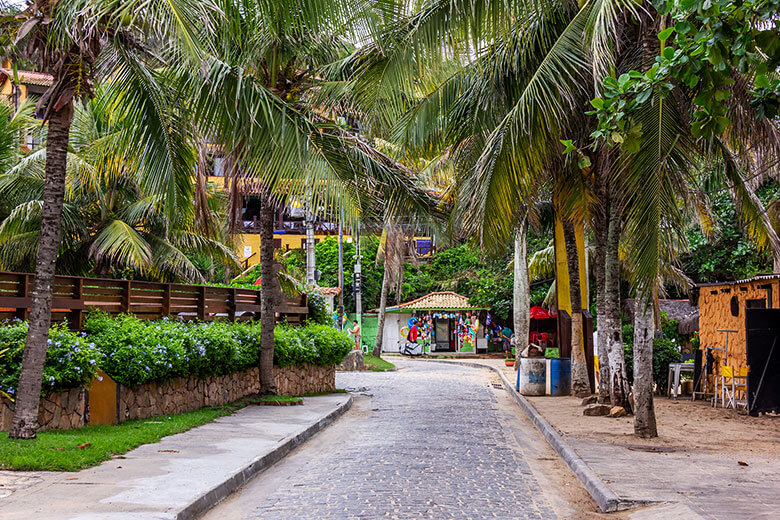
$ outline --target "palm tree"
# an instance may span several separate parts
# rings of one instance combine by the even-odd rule
[[[40,237],[38,247],[28,335],[25,346],[14,418],[8,435],[13,438],[35,438],[42,373],[51,314],[52,291],[61,227],[70,129],[76,100],[91,96],[95,77],[104,75],[112,77],[115,109],[125,120],[124,138],[136,143],[143,184],[162,194],[167,202],[182,192],[174,188],[191,184],[190,162],[177,145],[181,140],[173,134],[178,121],[172,113],[162,113],[169,108],[157,74],[143,65],[152,58],[144,54],[143,45],[159,42],[157,38],[164,35],[188,42],[195,10],[208,9],[207,4],[186,4],[187,11],[180,6],[162,2],[124,2],[120,4],[92,0],[48,1],[28,2],[20,14],[6,9],[0,16],[3,49],[0,54],[15,59],[25,59],[53,76],[53,84],[38,101],[47,123],[45,173]]]
[[[196,113],[204,128],[204,135],[211,135],[237,165],[236,171],[245,183],[255,179],[262,198],[260,221],[261,237],[261,275],[264,280],[273,278],[273,219],[276,207],[295,198],[306,200],[308,208],[342,208],[350,221],[383,217],[375,201],[382,200],[389,210],[433,207],[433,199],[418,187],[414,176],[368,144],[357,132],[357,125],[349,125],[339,117],[354,118],[330,102],[324,79],[326,67],[352,52],[352,41],[362,40],[376,15],[373,2],[357,3],[346,0],[263,2],[252,0],[219,0],[219,8],[200,31],[201,46],[210,50],[201,67],[206,74],[192,85]],[[262,298],[262,344],[260,364],[261,392],[274,394],[273,371],[273,334],[275,319],[276,293],[264,286]],[[274,115],[272,121],[258,121],[256,116],[270,106]],[[336,210],[326,211],[325,216],[338,214]]]
[[[134,149],[124,149],[125,142],[119,140],[122,124],[105,110],[105,89],[98,88],[96,97],[75,109],[70,138],[61,237],[56,271],[62,274],[107,276],[111,271],[159,280],[205,282],[204,276],[190,257],[198,256],[228,267],[238,268],[238,262],[223,233],[219,221],[224,213],[224,197],[214,189],[204,187],[203,202],[205,209],[196,216],[188,201],[177,197],[180,206],[172,217],[163,211],[160,197],[144,193],[133,164]],[[0,224],[0,270],[29,271],[34,265],[36,247],[39,241],[44,174],[45,148],[33,152],[0,176],[0,196],[9,206],[9,214]]]
[[[619,307],[618,242],[623,235],[636,272],[633,282],[640,297],[652,297],[667,236],[666,229],[682,229],[680,208],[690,198],[696,155],[707,161],[715,151],[729,167],[723,170],[740,189],[745,184],[727,151],[736,149],[718,140],[710,144],[697,142],[680,123],[692,110],[692,94],[679,85],[677,93],[645,103],[634,117],[641,140],[630,153],[615,154],[605,145],[591,146],[596,121],[585,116],[591,98],[601,95],[603,77],[650,66],[659,50],[657,36],[662,18],[650,7],[614,0],[579,3],[487,2],[483,11],[469,11],[464,2],[452,0],[426,4],[416,12],[401,16],[381,40],[363,47],[349,65],[360,73],[353,81],[364,87],[359,99],[377,106],[377,125],[402,115],[393,134],[413,152],[426,153],[439,149],[461,157],[471,201],[465,222],[474,225],[478,238],[506,242],[511,236],[519,200],[526,202],[545,190],[570,195],[557,200],[564,223],[571,218],[573,205],[602,208],[602,217],[591,222],[599,227],[596,245],[610,273],[597,276],[599,300],[613,319]],[[618,319],[600,320],[605,329],[611,367],[618,377],[610,379],[612,398],[625,398]],[[733,96],[735,117],[741,117],[740,129],[757,128],[745,96]],[[641,397],[642,411],[637,413],[637,435],[654,434],[654,429],[639,425],[652,423],[652,400]],[[560,138],[567,138],[586,145],[566,147],[576,152],[577,166],[560,162]],[[751,131],[724,135],[755,145]],[[760,208],[746,193],[741,201],[757,216]],[[755,134],[770,140],[777,134],[764,126]],[[570,247],[569,272],[578,265],[571,257],[576,248]],[[602,189],[567,189],[572,183]],[[637,369],[649,373],[650,366],[645,363]],[[644,353],[635,360],[652,359]],[[755,225],[767,227],[760,218]]]

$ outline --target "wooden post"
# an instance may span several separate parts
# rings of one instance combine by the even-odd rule
[[[228,304],[228,316],[230,321],[235,321],[236,317],[236,289],[234,288],[229,289]]]
[[[205,321],[206,309],[206,286],[199,286],[198,290],[197,313],[197,317],[199,321]]]
[[[129,313],[131,307],[130,303],[131,291],[131,281],[126,279],[123,283],[122,293],[121,297],[120,310],[121,313]]]
[[[75,330],[81,330],[83,323],[83,308],[73,309],[71,313],[71,328]],[[72,297],[75,300],[82,300],[83,294],[83,278],[79,277],[75,280]]]
[[[29,288],[31,284],[30,275],[24,274],[20,276],[19,283],[19,287],[17,293],[18,297],[27,298],[29,295]],[[15,317],[21,320],[27,320],[28,307],[22,307],[16,308]]]
[[[163,285],[163,292],[162,313],[161,311],[162,316],[166,317],[170,316],[171,292],[171,284],[167,283]]]

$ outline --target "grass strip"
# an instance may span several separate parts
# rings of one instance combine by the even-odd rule
[[[143,444],[156,443],[163,437],[183,432],[229,414],[238,407],[235,406],[205,407],[196,411],[180,414],[128,421],[115,425],[96,425],[70,430],[52,430],[39,432],[36,439],[30,440],[10,439],[4,431],[0,436],[0,469],[10,470],[57,471],[75,471],[97,465],[115,456],[123,454]]]
[[[376,372],[382,372],[395,369],[396,367],[395,365],[381,358],[375,357],[371,355],[366,354],[364,357],[364,364],[367,370],[370,370]]]

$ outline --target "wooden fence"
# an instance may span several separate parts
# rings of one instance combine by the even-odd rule
[[[52,322],[66,320],[71,328],[80,330],[85,311],[98,310],[112,314],[131,313],[143,319],[156,319],[167,316],[206,321],[217,319],[238,320],[259,319],[261,306],[259,290],[124,280],[89,278],[70,276],[56,276],[52,309]],[[31,305],[34,275],[25,273],[0,272],[0,321],[16,318],[26,319]],[[285,320],[290,323],[299,323],[305,320],[308,311],[305,294],[293,300],[282,299],[283,303],[276,308],[277,320]]]

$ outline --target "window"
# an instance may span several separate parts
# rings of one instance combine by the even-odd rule
[[[730,302],[730,308],[732,316],[737,317],[739,316],[739,300],[737,296],[736,295],[731,297]]]
[[[746,309],[754,309],[752,308],[765,309],[766,307],[766,299],[761,298],[763,299],[750,299],[746,300]]]

